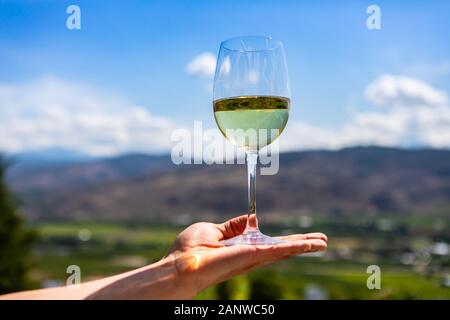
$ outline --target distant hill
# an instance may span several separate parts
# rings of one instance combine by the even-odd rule
[[[118,219],[135,219],[142,220],[169,219],[186,216],[209,217],[219,215],[233,215],[246,212],[246,170],[244,165],[172,165],[169,156],[153,156],[136,154],[78,164],[68,164],[36,170],[13,170],[9,176],[10,183],[23,199],[25,213],[31,217],[51,219],[61,218]],[[272,176],[257,176],[257,200],[259,213],[269,216],[308,214],[335,215],[359,215],[384,213],[401,214],[441,214],[450,215],[450,150],[409,150],[373,147],[359,147],[333,151],[308,151],[281,154],[279,174]]]
[[[65,149],[61,148],[47,148],[49,149],[37,150],[33,150],[9,154],[8,157],[11,161],[15,163],[14,170],[17,170],[27,168],[31,168],[46,167],[50,166],[63,164],[76,163],[87,162],[95,159],[93,157],[83,153]]]
[[[22,193],[29,191],[43,191],[50,192],[56,189],[73,189],[78,187],[85,188],[89,186],[116,181],[126,180],[149,174],[153,174],[174,168],[169,155],[157,156],[153,156],[142,154],[129,154],[107,159],[95,159],[79,161],[39,161],[33,165],[29,163],[30,159],[28,157],[25,164],[18,159],[14,162],[8,173],[8,179],[11,183],[14,189]]]

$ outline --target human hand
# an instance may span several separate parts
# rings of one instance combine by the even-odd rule
[[[250,245],[224,246],[220,244],[220,240],[231,238],[242,233],[245,229],[247,222],[247,214],[220,224],[208,223],[204,222],[193,224],[180,233],[176,239],[166,258],[171,259],[175,266],[181,290],[180,295],[186,298],[190,298],[209,286],[219,283],[235,276],[249,271],[256,267],[274,262],[291,256],[308,252],[323,251],[327,246],[327,237],[321,233],[298,234],[281,237],[286,243],[274,245]]]

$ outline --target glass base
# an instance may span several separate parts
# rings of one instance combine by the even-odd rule
[[[286,243],[286,241],[278,239],[265,235],[258,230],[254,231],[246,232],[238,236],[224,240],[220,241],[220,243],[226,246],[241,245],[275,245],[279,244]]]

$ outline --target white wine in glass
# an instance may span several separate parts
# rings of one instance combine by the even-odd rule
[[[214,114],[218,127],[225,137],[234,143],[234,144],[247,150],[258,150],[273,142],[281,133],[286,125],[289,115],[290,100],[284,97],[268,96],[240,96],[242,97],[226,98],[214,101]],[[239,140],[235,138],[241,132],[243,138]],[[252,132],[255,134],[255,138],[251,142]]]
[[[256,169],[259,150],[276,140],[287,124],[290,107],[290,98],[287,70],[282,43],[271,38],[256,36],[248,36],[230,39],[221,43],[217,63],[214,82],[214,115],[219,128],[225,137],[237,146],[245,149],[248,172],[248,215],[247,226],[243,234],[221,242],[225,245],[239,245],[243,244],[258,245],[272,245],[284,242],[284,241],[264,235],[259,230],[256,212]]]

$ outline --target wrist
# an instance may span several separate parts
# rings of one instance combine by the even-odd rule
[[[162,259],[161,261],[164,265],[169,266],[172,271],[172,280],[170,281],[174,287],[174,299],[191,299],[203,289],[201,282],[201,278],[198,273],[198,258],[194,255],[172,253]]]

